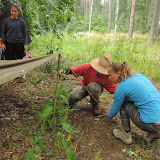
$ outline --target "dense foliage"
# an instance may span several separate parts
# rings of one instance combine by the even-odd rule
[[[0,5],[3,11],[13,3],[19,6],[20,7],[22,16],[26,22],[28,30],[30,34],[37,34],[42,32],[43,30],[47,31],[49,30],[55,32],[60,29],[64,29],[69,21],[70,21],[70,17],[71,17],[74,10],[73,5],[74,4],[73,0],[27,0],[1,0]]]
[[[152,0],[152,4],[150,0],[140,0],[142,1],[137,1],[136,5],[136,9],[134,31],[141,33],[148,33],[148,27],[150,30],[151,26],[151,20],[149,21],[148,19],[153,17],[154,5],[155,0]],[[92,25],[92,30],[103,32],[107,32],[108,20],[108,12],[109,1],[107,0],[102,0],[104,1],[98,0],[94,0],[93,8]],[[128,32],[130,19],[131,10],[132,2],[131,0],[120,0],[119,7],[118,29],[118,32]],[[88,4],[86,4],[86,0],[76,0],[76,5],[80,7],[80,10],[82,14],[82,18],[78,26],[77,27],[78,22],[76,22],[77,24],[75,25],[73,24],[75,30],[78,31],[88,31],[89,15],[89,0],[88,2],[87,0]],[[115,20],[117,1],[118,0],[112,0],[111,3],[112,20],[111,29],[114,30]],[[151,9],[151,15],[148,14]]]
[[[88,0],[30,0],[0,0],[0,6],[3,10],[10,4],[15,3],[19,5],[22,11],[23,18],[24,18],[27,24],[27,27],[30,33],[39,33],[43,31],[43,30],[56,32],[60,30],[71,32],[88,31],[89,25],[90,1]],[[143,33],[149,33],[151,26],[153,16],[155,0],[140,0],[142,1],[137,1],[136,6],[136,10],[134,28],[134,32]],[[100,32],[102,33],[106,33],[108,28],[108,11],[109,5],[107,0],[94,0],[93,5],[92,22],[91,26],[91,30]],[[118,23],[118,32],[128,32],[129,26],[132,1],[128,0],[120,0],[119,6]],[[112,13],[112,17],[111,30],[113,31],[114,29],[116,12],[117,0],[112,0],[111,9]]]

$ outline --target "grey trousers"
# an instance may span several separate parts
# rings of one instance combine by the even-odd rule
[[[95,98],[99,103],[99,98],[100,96],[103,92],[103,87],[97,83],[95,82],[91,82],[87,87],[88,91],[87,91],[84,86],[83,88],[83,85],[80,85],[75,88],[70,92],[68,101],[70,106],[74,105],[77,102],[89,95],[90,95],[88,92],[89,90],[89,92],[93,95],[89,97],[91,97],[91,103],[93,104],[93,108],[95,105],[96,107],[98,103],[93,99]]]
[[[160,124],[149,123],[145,123],[141,121],[140,117],[140,113],[139,113],[138,109],[132,102],[125,100],[121,108],[120,112],[121,120],[123,128],[126,132],[129,132],[130,130],[130,118],[136,126],[144,131],[148,132],[149,133],[155,133],[160,132]]]

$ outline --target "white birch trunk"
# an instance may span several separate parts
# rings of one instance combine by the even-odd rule
[[[114,34],[117,35],[118,22],[119,12],[119,0],[117,0],[117,6],[116,13],[115,26],[115,30]]]
[[[108,25],[108,29],[107,33],[109,34],[110,33],[111,25],[111,0],[109,0],[109,18]]]
[[[89,25],[89,34],[91,31],[91,22],[92,16],[93,4],[93,0],[90,0],[90,12]]]

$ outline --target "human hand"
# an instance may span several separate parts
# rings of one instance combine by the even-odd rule
[[[60,76],[61,76],[62,72],[64,75],[64,70],[62,69],[58,72],[55,73]]]
[[[110,118],[107,116],[105,117],[113,123],[116,123],[117,121],[116,117]]]
[[[24,47],[24,52],[27,52],[28,48],[28,46],[26,44]]]
[[[5,52],[6,48],[5,44],[2,44],[2,51]]]

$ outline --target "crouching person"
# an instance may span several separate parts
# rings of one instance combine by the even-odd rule
[[[83,64],[79,66],[75,67],[72,68],[66,71],[66,73],[71,74],[72,74],[75,76],[83,76],[83,79],[81,80],[79,85],[71,91],[69,97],[68,101],[70,106],[72,107],[75,103],[81,100],[86,97],[86,96],[91,94],[92,95],[90,99],[93,107],[93,112],[96,116],[101,114],[101,107],[99,103],[99,98],[102,93],[104,88],[111,94],[113,94],[118,85],[113,83],[109,78],[107,69],[111,63],[111,56],[106,54],[105,54],[100,57],[102,58],[97,58],[93,59],[90,63]],[[63,71],[64,73],[64,70],[60,70],[60,75]],[[89,90],[89,94],[88,92]]]
[[[147,132],[147,134],[143,136],[144,140],[148,142],[152,141],[154,139],[160,138],[160,94],[159,92],[151,82],[148,78],[141,74],[133,74],[133,73],[130,66],[128,62],[115,62],[109,67],[108,71],[109,77],[115,84],[119,83],[119,85],[115,91],[113,104],[108,113],[107,116],[111,119],[116,116],[116,114],[120,111],[121,120],[122,124],[124,130],[115,129],[114,128],[113,133],[115,137],[121,140],[126,144],[131,144],[132,142],[132,138],[130,124],[130,118],[136,126],[142,130]]]

